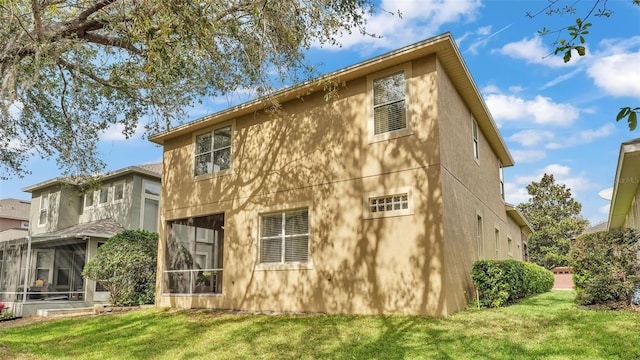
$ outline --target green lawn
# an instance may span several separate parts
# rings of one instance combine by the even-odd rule
[[[143,310],[126,313],[82,318],[70,318],[11,328],[0,328],[0,359],[52,359],[61,358],[86,359],[520,359],[640,359],[640,312],[579,310],[573,303],[574,292],[555,291],[530,298],[516,305],[500,309],[469,310],[455,314],[447,319],[433,319],[413,316],[239,315],[208,311]]]

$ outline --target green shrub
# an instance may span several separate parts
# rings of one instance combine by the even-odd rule
[[[155,289],[158,243],[158,234],[140,230],[127,230],[112,237],[102,246],[98,249],[97,253],[84,267],[83,276],[93,280],[104,286],[110,293],[110,304],[125,306],[147,304],[153,303],[155,298]]]
[[[582,305],[603,305],[607,307],[617,307],[621,302],[629,303],[634,289],[639,285],[637,276],[640,272],[640,265],[637,252],[640,251],[640,236],[636,230],[630,229],[616,229],[616,230],[591,233],[582,235],[576,239],[569,254],[569,258],[574,272],[573,278],[577,296],[576,301]]]
[[[471,273],[472,279],[478,292],[479,301],[481,306],[494,307],[500,307],[517,301],[537,293],[547,292],[552,288],[554,280],[553,273],[536,264],[512,260],[483,260],[474,262]]]

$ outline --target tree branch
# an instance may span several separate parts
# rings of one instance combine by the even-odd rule
[[[77,19],[81,21],[83,21],[96,12],[108,6],[117,1],[118,0],[104,0],[96,3],[92,6],[86,9],[80,13]]]
[[[136,47],[129,41],[121,38],[111,38],[104,36],[96,34],[86,32],[78,37],[92,43],[120,48],[127,50],[135,54],[141,56],[146,52]]]

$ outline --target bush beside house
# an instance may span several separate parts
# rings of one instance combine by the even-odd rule
[[[83,272],[83,276],[92,279],[106,288],[110,293],[110,301],[112,305],[125,306],[148,304],[154,303],[158,244],[158,234],[142,230],[126,230],[108,239],[106,243],[98,249],[97,254],[86,265]]]
[[[607,231],[603,231],[585,234],[578,237],[572,247],[569,256],[574,272],[573,278],[577,295],[575,300],[582,305],[600,305],[611,308],[629,305],[634,291],[640,288],[640,263],[638,255],[640,248],[640,233],[636,230],[626,228]]]
[[[517,301],[532,295],[550,291],[553,286],[554,280],[553,273],[535,264],[521,261],[511,260],[483,260],[473,262],[471,276],[478,293],[479,306],[494,307],[500,307]]]

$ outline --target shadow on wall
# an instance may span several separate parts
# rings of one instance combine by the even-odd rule
[[[325,102],[322,91],[284,104],[278,112],[252,114],[236,120],[232,172],[206,180],[193,181],[192,134],[186,135],[165,146],[165,165],[163,201],[166,221],[183,215],[198,216],[219,212],[225,212],[224,285],[222,299],[183,298],[171,297],[171,305],[198,307],[209,306],[239,309],[344,313],[413,313],[441,315],[446,312],[442,275],[443,270],[441,197],[439,181],[438,126],[436,120],[436,81],[426,82],[427,90],[409,95],[414,99],[434,99],[423,103],[415,102],[409,105],[410,122],[414,135],[370,144],[367,126],[366,80],[349,82],[340,92],[338,97]],[[283,203],[309,203],[310,217],[310,269],[279,271],[257,270],[257,217],[260,212]],[[366,192],[397,188],[403,186],[413,186],[414,216],[363,219],[363,197]]]

